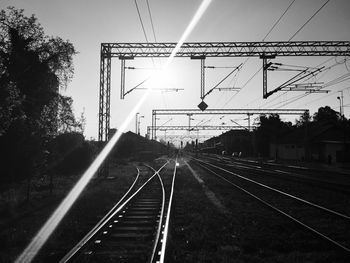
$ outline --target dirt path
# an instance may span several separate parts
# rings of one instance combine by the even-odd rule
[[[208,199],[213,203],[222,214],[229,214],[229,212],[227,209],[216,196],[214,192],[213,192],[206,186],[204,181],[200,178],[199,174],[188,164],[186,160],[183,160],[186,165],[194,177],[202,187],[203,190]]]

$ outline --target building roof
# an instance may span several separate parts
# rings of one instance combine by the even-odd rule
[[[330,123],[320,123],[310,122],[307,127],[300,127],[289,133],[279,139],[279,143],[286,144],[302,144],[306,139],[311,143],[317,143],[329,141],[336,142],[344,142],[344,139],[349,141],[348,135],[346,135],[344,130],[341,129],[335,125]]]

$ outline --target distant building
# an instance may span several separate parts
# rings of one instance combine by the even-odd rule
[[[223,148],[221,141],[219,136],[217,136],[209,139],[200,144],[200,152],[208,153],[212,153],[219,154],[222,152]]]
[[[122,134],[121,138],[119,140],[116,144],[112,151],[112,156],[117,158],[121,157],[124,158],[145,159],[146,156],[148,160],[151,159],[155,156],[159,154],[163,154],[167,152],[167,146],[158,142],[154,140],[150,140],[143,137],[130,131]]]
[[[220,140],[223,146],[223,150],[229,155],[240,156],[252,156],[253,154],[253,134],[247,130],[231,130],[229,131],[224,133],[220,135]]]
[[[349,135],[346,134],[345,131],[331,124],[310,123],[309,125],[304,127],[295,129],[293,132],[287,134],[281,138],[280,137],[276,143],[270,143],[270,157],[275,159],[294,160],[302,160],[315,161],[324,163],[349,162],[350,156],[350,146]]]
[[[237,153],[237,156],[240,152],[242,156],[253,156],[253,134],[247,130],[230,130],[216,137],[213,137],[205,141],[201,146],[201,151],[203,152],[220,154],[224,153],[228,155],[232,155],[233,153]]]

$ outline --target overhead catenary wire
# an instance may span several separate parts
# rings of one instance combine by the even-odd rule
[[[347,61],[344,62],[346,63],[344,63],[346,68],[349,73],[350,71],[347,65]]]
[[[347,73],[328,82],[324,84],[324,87],[327,87],[335,85],[348,80],[350,79],[350,72],[348,73]]]
[[[154,41],[157,42],[157,38],[155,33],[155,29],[153,21],[153,18],[150,5],[149,2],[149,0],[146,0],[147,8],[150,20]],[[146,42],[149,43],[149,42],[145,28],[141,15],[139,7],[137,3],[137,0],[134,0],[134,1],[137,11],[142,28],[145,38]],[[143,84],[148,80],[149,80],[149,77],[148,77],[135,86],[126,93],[127,94],[136,89]],[[164,105],[167,109],[167,103],[163,93],[161,94]],[[153,68],[155,68],[155,62],[153,56],[151,59],[153,64]]]
[[[139,20],[141,24],[142,29],[146,42],[149,43],[149,42],[145,28],[140,11],[137,1],[138,0],[134,0],[135,6],[138,14]],[[128,91],[123,95],[125,95],[131,92],[150,79],[150,77],[148,77],[142,81]],[[156,40],[156,38],[154,28],[153,21],[148,0],[147,0],[147,4],[148,10],[150,17],[152,28],[155,40]],[[151,58],[154,69],[156,67],[155,64],[153,57]],[[132,69],[136,69],[137,68],[131,67],[128,68]]]
[[[153,18],[150,5],[149,2],[149,0],[146,0],[147,7],[150,20],[152,32],[153,34],[154,42],[156,43],[158,42],[157,39],[156,35],[155,30],[153,19]],[[168,108],[166,99],[164,94],[162,93],[161,95],[163,103],[164,103],[165,108]],[[153,57],[152,59],[153,65],[155,65]]]
[[[152,31],[153,35],[154,41],[157,42],[157,38],[155,32],[154,26],[153,19],[149,2],[149,0],[146,0],[147,8],[151,24]],[[141,15],[139,7],[137,3],[137,0],[134,0],[135,5],[137,10],[138,15],[144,35],[146,42],[149,43],[149,42],[145,28]],[[150,78],[148,77],[135,86],[126,93],[127,94],[136,89]],[[161,95],[165,108],[167,108],[167,103],[165,99],[163,92]],[[151,59],[152,60],[153,68],[155,68],[155,62],[153,56]]]
[[[146,0],[147,6],[148,11],[150,19],[152,31],[153,33],[154,41],[157,42],[157,40],[155,32],[153,20],[151,10],[149,3],[149,0]]]
[[[234,67],[234,69],[221,80],[212,88],[205,94],[204,95],[202,99],[203,99],[208,95],[215,89],[230,76],[237,70],[239,71],[242,65],[243,64],[238,65],[240,66]]]
[[[295,37],[310,21],[323,9],[323,7],[327,5],[330,1],[331,0],[327,0],[312,16],[294,33],[290,38],[288,41],[289,41]]]
[[[292,103],[309,95],[311,93],[307,93],[303,94],[293,97],[288,100],[282,103],[284,103],[276,108],[280,108],[283,107]],[[330,85],[326,86],[328,87],[332,85],[334,85],[339,84],[339,83],[350,79],[349,76],[347,78],[339,82],[335,82]],[[340,91],[335,91],[335,92],[328,95],[327,97],[331,95],[335,95],[333,94]],[[273,107],[277,105],[280,104],[281,102],[273,105],[271,106]],[[348,89],[350,87],[340,90],[341,91]],[[342,77],[337,78],[338,79]],[[344,74],[347,75],[349,74]],[[309,103],[310,105],[310,102]]]
[[[139,8],[138,3],[137,5],[137,0],[134,0],[134,3],[138,14],[139,20],[141,24],[142,29],[146,42],[149,43],[145,29],[144,25]],[[124,96],[128,94],[144,83],[149,79],[149,77],[145,79],[125,93]],[[127,67],[130,69],[137,69],[134,67]],[[152,57],[153,66],[154,64],[153,58]]]
[[[293,4],[294,4],[295,0],[293,0],[285,10],[279,18],[271,28],[262,40],[262,41],[266,41],[265,40],[268,36],[273,30],[277,25],[283,17],[288,11]]]
[[[293,83],[297,83],[296,82],[303,79],[303,82],[301,83],[304,83],[314,77],[315,77],[315,73],[319,73],[323,71],[324,69],[325,68],[322,68],[318,69],[314,70],[316,71],[310,72],[306,74],[306,71],[300,73],[293,77],[277,88],[275,90],[277,89],[282,90],[283,87],[286,87],[292,84],[296,85],[298,85]],[[271,100],[270,100],[263,104],[263,106],[265,106],[279,98],[287,93],[289,91],[286,91],[280,94],[276,97]],[[307,93],[308,96],[311,93]],[[307,91],[306,89],[305,91]],[[305,74],[307,75],[304,75]],[[299,77],[300,76],[302,77]]]
[[[134,0],[135,5],[137,10],[138,15],[142,28],[146,42],[149,43],[145,29],[144,25],[140,12],[138,5],[137,0]]]
[[[320,12],[326,4],[329,4],[327,3],[331,1],[329,0],[328,0],[311,16],[293,35],[289,38],[288,42],[289,41],[291,41],[305,26]],[[284,106],[291,103],[290,101],[289,103],[282,105]],[[306,95],[301,97],[304,97],[308,95],[309,94],[303,94]],[[293,102],[296,100],[291,101]],[[260,71],[262,69],[261,67]]]
[[[283,91],[285,92],[281,93],[277,96],[272,99],[271,98],[268,102],[267,100],[263,105],[260,106],[265,106],[269,104],[279,98],[287,93],[289,91]],[[321,63],[316,66],[317,67],[315,68],[320,67],[324,65],[330,61],[334,59],[334,57],[332,57],[328,59]],[[338,63],[334,64],[324,69],[325,74],[323,74],[323,75],[319,77],[319,79],[325,75],[329,70],[331,68],[333,68],[331,67],[338,65],[336,64]],[[258,98],[253,101],[255,101],[261,98],[259,96]],[[309,80],[310,79],[306,79],[305,81]],[[307,95],[309,95],[308,93]]]
[[[327,0],[310,18],[290,37],[288,41],[290,41],[306,26],[326,5],[331,0]],[[251,78],[249,78],[247,82],[242,86],[241,90],[246,87],[249,82],[262,70],[262,67],[260,67],[258,71],[253,74]],[[238,94],[238,92],[234,94],[225,105],[226,106],[233,98],[234,97]],[[287,10],[289,9],[291,5],[289,6],[288,6]],[[285,12],[281,15],[283,15],[287,12]],[[292,5],[294,2],[293,0]]]
[[[302,93],[304,94],[300,94],[287,100],[283,102],[279,102],[275,104],[270,106],[270,107],[277,108],[281,108],[292,103],[293,102],[302,98],[308,95],[309,94]],[[276,105],[280,104],[283,103],[282,105],[278,106]]]
[[[276,103],[272,105],[269,106],[272,107],[280,108],[290,104],[305,97],[309,95],[311,93],[303,93],[288,99],[288,100],[281,102]],[[325,95],[327,96],[323,96],[320,98],[318,98],[312,101],[309,101],[308,104],[309,105],[314,102],[325,98],[331,96],[340,91],[346,90],[350,88],[350,87],[348,87],[346,88],[332,92],[332,93]],[[278,106],[276,106],[280,104],[282,105]]]
[[[263,42],[268,37],[273,30],[285,15],[291,7],[294,4],[295,0],[292,0],[291,2],[281,15],[276,21],[274,24],[267,33],[262,40]],[[258,71],[254,73],[252,77],[248,79],[248,81],[242,86],[241,90],[245,88],[250,81],[261,71],[262,67],[260,67]],[[224,108],[236,95],[240,92],[238,92],[234,94],[230,98],[224,105]],[[243,61],[242,67],[247,63],[250,58],[249,56],[244,62]]]
[[[344,88],[340,90],[334,91],[326,95],[321,97],[307,102],[309,105],[317,101],[322,100],[328,97],[333,96],[337,93],[341,91],[348,90],[349,92],[350,88],[350,87],[346,87],[348,88]]]
[[[239,69],[238,71],[236,71],[228,85],[228,87],[238,91],[238,90],[241,89],[236,87],[236,83],[238,78],[237,76],[239,75],[240,71]],[[224,96],[220,96],[217,100],[215,104],[214,105],[215,108],[217,105],[221,105],[220,101],[224,98]],[[232,67],[224,67],[227,68],[234,68]],[[235,81],[232,85],[233,80],[235,80]],[[220,91],[220,88],[219,89]]]
[[[327,87],[333,86],[348,80],[350,79],[350,73],[347,73],[330,81],[324,84],[320,90]],[[285,91],[278,96],[267,102],[262,105],[263,106],[265,106],[269,104],[282,96],[288,92],[289,91]],[[343,63],[347,60],[345,59],[344,58],[343,62],[339,63],[338,62],[331,65],[324,69],[325,70],[330,70],[330,69]],[[313,93],[306,93],[301,95],[299,99],[303,98]],[[275,106],[281,103],[285,103],[286,101],[282,102],[275,104],[269,106]],[[291,100],[294,102],[296,97],[298,97],[298,96],[288,99]],[[323,65],[325,64],[324,62],[317,66]],[[327,62],[328,62],[334,58],[330,58],[332,59],[328,59]],[[305,81],[308,81],[312,76],[308,79],[305,79]],[[284,106],[287,105],[287,104],[284,104]],[[289,102],[287,103],[290,104]]]

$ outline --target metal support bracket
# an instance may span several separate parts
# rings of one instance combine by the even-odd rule
[[[152,110],[152,125],[151,134],[151,138],[152,140],[156,140],[156,128],[155,130],[156,125],[156,121],[157,117],[156,119],[157,112],[154,110]]]
[[[204,99],[205,89],[205,58],[202,58],[201,61],[201,97],[199,97],[203,100]]]
[[[124,99],[125,96],[128,92],[126,94],[125,89],[125,60],[132,60],[135,58],[128,56],[119,56],[119,58],[121,61],[121,86],[120,99]]]
[[[121,59],[121,86],[120,99],[124,99],[125,93],[125,59]]]
[[[266,55],[264,54],[259,57],[263,60],[263,99],[265,99],[269,96],[267,90],[267,70],[272,63],[267,63],[267,59],[273,59],[277,56],[271,55]]]
[[[200,59],[201,61],[201,73],[200,71],[201,77],[201,82],[200,86],[201,90],[200,92],[201,92],[200,98],[203,100],[205,96],[205,62],[206,56],[200,55],[198,56],[191,56],[190,58],[194,60],[196,60]]]

